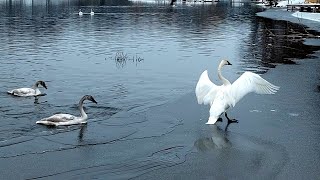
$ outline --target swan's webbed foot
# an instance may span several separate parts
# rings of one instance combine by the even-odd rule
[[[228,123],[238,123],[239,121],[235,119],[228,119]]]
[[[226,112],[225,111],[225,116],[228,120],[228,124],[233,123],[238,123],[239,121],[235,119],[231,119],[228,117]]]

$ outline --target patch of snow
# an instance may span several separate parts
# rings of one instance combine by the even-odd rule
[[[301,4],[305,3],[305,0],[288,0],[290,1],[286,0],[284,1],[279,1],[277,5],[277,7],[286,7],[286,5],[291,4]]]
[[[299,116],[299,113],[288,113],[289,115],[295,117]]]
[[[259,110],[251,110],[248,112],[262,112]]]
[[[303,12],[302,12],[296,12],[291,15],[298,18],[305,19],[315,21],[320,22],[320,13]]]

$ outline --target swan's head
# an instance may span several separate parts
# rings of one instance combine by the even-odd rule
[[[40,85],[46,89],[47,89],[47,87],[44,81],[39,80],[39,81],[36,82],[36,87],[38,87]]]
[[[222,60],[220,64],[223,65],[233,65],[227,60]]]
[[[88,100],[92,102],[97,104],[97,103],[94,98],[90,95],[86,95],[81,99],[85,100]]]
[[[226,65],[233,65],[227,60],[222,60],[219,65],[218,67],[218,71],[220,71],[223,66]]]

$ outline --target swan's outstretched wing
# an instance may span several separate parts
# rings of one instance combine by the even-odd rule
[[[224,88],[221,86],[215,86],[214,88],[210,88],[212,89],[207,93],[208,94],[204,96],[203,100],[203,104],[206,105],[211,105],[216,99],[219,93],[219,91],[220,91]]]
[[[233,106],[234,105],[242,98],[247,94],[251,92],[254,92],[258,94],[273,94],[278,91],[280,87],[274,85],[270,83],[261,77],[257,74],[250,72],[245,72],[231,85],[230,94],[234,100]]]
[[[201,103],[208,104],[204,102],[204,98],[211,90],[212,92],[210,93],[214,96],[215,95],[211,93],[215,93],[215,89],[218,87],[213,83],[212,83],[208,76],[208,73],[206,69],[201,75],[198,82],[196,86],[195,93],[197,98],[198,104],[203,104]]]

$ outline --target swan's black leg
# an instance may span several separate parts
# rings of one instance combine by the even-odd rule
[[[228,124],[231,123],[238,123],[238,120],[234,119],[230,119],[227,115],[226,111],[225,114],[225,116],[228,120]]]
[[[220,116],[217,120],[217,121],[222,122],[222,118]]]
[[[230,124],[229,120],[225,128],[225,131],[227,131]]]
[[[38,96],[35,96],[35,99],[34,104],[39,104],[38,99],[39,99]]]

